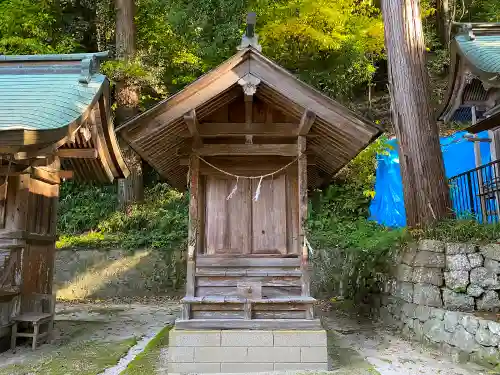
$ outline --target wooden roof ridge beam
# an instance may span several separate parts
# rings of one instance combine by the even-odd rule
[[[196,148],[203,146],[203,141],[200,135],[198,128],[198,122],[195,109],[190,110],[192,111],[187,112],[184,116],[184,120],[193,139],[193,146]]]
[[[316,119],[316,114],[307,108],[304,112],[300,122],[297,135],[302,136],[304,136],[308,134],[312,126]]]

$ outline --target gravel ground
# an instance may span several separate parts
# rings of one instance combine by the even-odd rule
[[[329,333],[329,353],[331,360],[331,374],[344,375],[483,375],[492,374],[473,364],[455,364],[450,357],[402,339],[380,326],[362,318],[339,311],[321,312],[321,318]],[[131,348],[127,357],[117,364],[116,369],[107,369],[106,374],[118,374],[123,368],[124,360],[132,360],[142,349],[148,340],[165,326],[172,323],[179,312],[179,302],[168,298],[155,298],[155,299],[123,301],[118,300],[108,301],[95,301],[84,303],[57,303],[57,320],[55,337],[52,343],[43,345],[34,353],[28,346],[20,346],[15,354],[8,352],[0,353],[0,371],[3,366],[15,363],[21,364],[42,361],[54,350],[75,340],[94,340],[106,342],[118,341],[133,337],[137,338],[138,344]],[[155,365],[158,374],[166,374],[166,364],[159,359]],[[296,372],[283,372],[261,373],[259,374],[308,374],[304,371]]]

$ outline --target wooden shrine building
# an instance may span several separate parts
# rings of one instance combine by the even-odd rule
[[[379,128],[301,81],[284,69],[264,56],[249,24],[238,53],[179,92],[122,125],[117,131],[167,182],[181,190],[188,189],[190,194],[186,295],[183,301],[183,315],[176,323],[177,329],[316,329],[320,323],[314,319],[306,241],[307,194],[314,189],[327,185],[336,173],[381,133]]]
[[[444,98],[444,102],[439,114],[439,119],[445,122],[474,123],[487,118],[500,111],[500,23],[492,23],[488,24],[454,24],[452,29],[454,34],[450,46],[451,63],[448,88]]]
[[[31,312],[32,307],[31,294],[51,294],[53,281],[59,184],[62,179],[73,178],[83,181],[111,182],[116,178],[124,178],[128,173],[118,146],[110,116],[110,101],[109,82],[105,76],[99,73],[99,61],[107,57],[107,53],[88,54],[19,56],[0,56],[0,337],[9,336],[13,318],[17,315]]]

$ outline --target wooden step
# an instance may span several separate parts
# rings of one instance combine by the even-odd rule
[[[214,303],[219,304],[223,303],[240,304],[250,303],[255,304],[294,304],[301,303],[308,304],[313,303],[317,300],[313,297],[301,296],[277,297],[277,298],[248,299],[243,297],[231,296],[204,296],[202,297],[184,297],[180,302],[191,304],[207,304]]]
[[[277,277],[281,276],[286,277],[301,277],[302,273],[299,269],[268,268],[251,269],[251,268],[236,269],[226,268],[203,268],[197,267],[196,271],[195,276],[200,277],[205,276],[222,277],[226,276],[233,277],[240,277],[244,276],[253,277],[262,277],[266,276],[273,277]]]
[[[260,330],[322,330],[320,319],[254,319],[250,320],[236,319],[192,319],[190,320],[176,320],[175,325],[176,329],[185,330],[210,329],[225,330],[237,329]]]

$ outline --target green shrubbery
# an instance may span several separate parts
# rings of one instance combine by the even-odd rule
[[[117,198],[115,188],[106,186],[102,187],[92,186],[82,187],[77,191],[73,185],[63,186],[61,199],[59,228],[60,234],[59,248],[76,247],[118,247],[132,249],[144,248],[148,247],[169,250],[180,248],[187,237],[187,196],[174,190],[166,184],[160,183],[151,188],[147,188],[145,192],[146,199],[143,203],[130,206],[126,212],[116,211]]]

